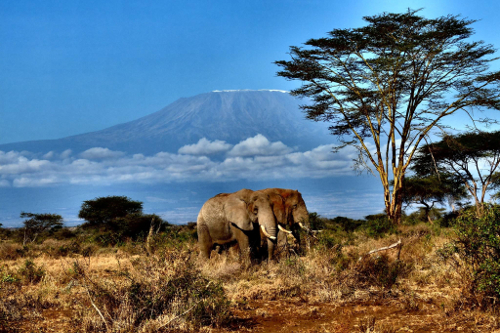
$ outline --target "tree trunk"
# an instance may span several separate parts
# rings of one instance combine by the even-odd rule
[[[402,219],[403,192],[404,191],[402,186],[404,178],[403,175],[398,182],[398,187],[393,189],[392,197],[392,201],[387,208],[387,200],[386,203],[386,210],[388,217],[394,225],[401,225]]]

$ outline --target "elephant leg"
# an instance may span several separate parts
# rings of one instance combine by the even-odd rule
[[[234,227],[233,232],[238,243],[240,250],[240,257],[242,262],[245,267],[249,267],[251,263],[251,259],[250,257],[251,251],[249,237],[241,230],[235,228]]]
[[[268,261],[275,262],[275,252],[274,254],[275,248],[275,241],[274,241],[270,239],[267,240],[268,256]]]
[[[207,259],[209,259],[211,250],[213,245],[213,242],[208,229],[207,225],[202,221],[198,220],[197,226],[198,242],[200,250],[200,258]]]

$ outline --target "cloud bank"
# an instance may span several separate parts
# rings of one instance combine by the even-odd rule
[[[205,138],[201,138],[196,144],[188,145],[182,147],[178,150],[179,154],[198,155],[211,155],[225,152],[231,149],[232,145],[220,140],[210,141]]]
[[[352,148],[346,148],[334,155],[331,146],[323,145],[305,152],[298,152],[280,142],[271,142],[260,134],[234,145],[219,140],[211,141],[202,138],[198,143],[180,148],[177,154],[173,153],[161,152],[151,156],[140,154],[128,155],[122,152],[100,147],[91,148],[80,154],[74,154],[69,150],[59,154],[52,151],[44,155],[27,152],[0,152],[0,187],[30,187],[51,186],[67,184],[80,184],[107,185],[123,183],[142,183],[146,184],[180,182],[219,182],[239,180],[260,180],[295,178],[320,178],[355,174],[351,167],[356,151]],[[224,154],[217,159],[211,155]]]

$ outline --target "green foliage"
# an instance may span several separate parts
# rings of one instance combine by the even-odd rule
[[[408,225],[413,225],[424,222],[424,223],[428,223],[429,219],[434,223],[441,225],[441,220],[446,216],[444,208],[435,208],[435,207],[428,209],[425,207],[420,207],[419,209],[404,217],[404,223]]]
[[[37,214],[25,212],[20,213],[20,218],[29,218],[23,222],[24,226],[24,235],[26,242],[29,238],[31,242],[34,242],[38,236],[44,233],[52,233],[62,228],[63,224],[63,219],[61,215],[55,214],[51,214],[45,213],[41,214]]]
[[[343,238],[338,235],[337,233],[333,232],[330,230],[325,230],[316,236],[318,240],[316,245],[321,249],[328,250],[339,247],[341,250],[342,246],[342,242]]]
[[[483,303],[494,304],[500,301],[500,205],[485,205],[484,215],[480,218],[477,217],[473,208],[465,209],[456,220],[456,237],[452,244],[454,253],[458,253],[471,270],[471,277],[470,292],[474,295],[484,295]]]
[[[388,234],[396,233],[396,229],[394,225],[389,219],[386,214],[377,214],[373,215],[365,216],[365,221],[362,226],[363,229],[369,237],[378,238],[384,237],[387,233]]]
[[[493,200],[495,200],[500,201],[500,171],[493,173],[491,179],[492,180],[491,189],[495,191],[495,193],[491,196]]]
[[[2,289],[2,284],[11,283],[16,283],[20,281],[20,280],[17,275],[12,272],[12,271],[8,269],[7,265],[4,265],[0,266],[0,289]]]
[[[342,231],[351,232],[357,229],[363,224],[363,220],[357,220],[351,219],[346,217],[338,216],[332,219],[322,217],[315,212],[311,212],[313,213],[309,213],[309,217],[310,225],[311,229],[316,230],[327,230]]]
[[[117,245],[122,244],[128,240],[134,240],[145,239],[152,224],[155,233],[165,230],[169,224],[158,216],[153,214],[142,214],[142,202],[132,200],[124,196],[109,196],[83,202],[79,215],[80,218],[84,218],[87,222],[82,226],[90,234],[89,241],[98,243],[103,246]]]
[[[412,268],[410,264],[397,260],[391,262],[386,254],[383,254],[374,258],[368,257],[363,259],[356,267],[356,279],[360,284],[369,285],[373,285],[389,289],[396,283],[398,278],[405,277],[410,272]]]
[[[77,235],[74,229],[66,228],[64,227],[60,229],[55,231],[52,236],[54,238],[59,240],[68,239],[72,239],[76,237]]]
[[[36,265],[32,259],[27,259],[22,267],[19,269],[18,274],[28,283],[39,283],[45,274],[45,270],[40,265],[40,267]]]
[[[292,60],[275,62],[283,69],[276,74],[287,79],[301,81],[300,87],[291,91],[292,95],[311,98],[312,102],[302,106],[310,120],[329,122],[331,134],[338,136],[340,144],[335,151],[351,145],[359,152],[355,167],[373,172],[378,172],[384,189],[386,212],[393,223],[400,224],[402,197],[401,193],[406,169],[422,141],[436,128],[445,126],[447,117],[459,111],[478,108],[500,110],[500,71],[490,71],[489,65],[496,50],[490,45],[470,40],[474,32],[471,26],[474,21],[451,15],[430,19],[418,15],[418,10],[409,10],[404,13],[386,13],[362,18],[368,23],[360,28],[334,29],[325,37],[309,39],[302,47],[292,46],[289,53]],[[391,177],[395,183],[390,184]]]
[[[321,217],[320,216],[318,213],[314,212],[309,212],[309,220],[310,228],[314,230],[326,229],[325,228],[325,219]]]
[[[453,227],[455,224],[456,220],[460,214],[460,211],[452,211],[442,215],[444,216],[440,219],[439,220],[439,225],[444,228]]]
[[[118,218],[123,218],[130,214],[142,213],[142,202],[132,200],[125,196],[109,196],[107,197],[99,197],[92,200],[83,201],[78,217],[86,220],[90,226],[97,226],[111,223],[113,221]]]
[[[146,238],[152,223],[153,223],[154,232],[164,231],[170,224],[154,214],[132,213],[134,214],[129,214],[124,217],[117,218],[109,224],[109,228],[117,234],[121,236],[117,237],[121,240],[128,238],[134,240]]]
[[[484,203],[486,192],[497,188],[500,183],[500,176],[497,170],[500,164],[500,131],[490,132],[476,131],[478,132],[469,132],[457,135],[445,135],[441,141],[423,146],[419,150],[412,167],[419,175],[429,175],[436,174],[436,169],[441,172],[451,175],[448,181],[453,186],[448,186],[452,189],[456,189],[460,192],[465,192],[465,190],[459,188],[458,184],[467,189],[470,195],[474,198],[476,206],[476,213],[479,217],[482,213],[482,208],[481,204]],[[465,198],[465,193],[458,193],[463,198]]]
[[[357,230],[363,223],[364,222],[360,220],[356,220],[345,217],[338,216],[330,220],[333,223],[339,225],[342,229],[342,230],[350,232]]]
[[[454,203],[459,202],[467,197],[467,191],[465,186],[461,180],[446,172],[440,172],[436,174],[433,168],[430,174],[418,174],[404,178],[403,193],[403,202],[407,204],[420,204],[424,207],[420,207],[418,219],[421,221],[430,222],[441,217],[434,206],[436,204],[442,204],[447,200]]]

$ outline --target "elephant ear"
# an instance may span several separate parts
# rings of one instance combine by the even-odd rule
[[[243,200],[239,198],[231,197],[224,206],[224,213],[227,220],[231,223],[235,225],[240,229],[246,231],[253,230],[253,225],[248,213],[247,208],[247,203]]]
[[[250,199],[246,201],[246,207],[249,215],[250,217],[253,213],[254,215],[254,211],[256,208],[256,202],[258,199],[258,197],[256,196],[252,196],[254,197],[248,198]]]
[[[278,223],[283,224],[287,224],[288,216],[286,215],[288,215],[285,210],[285,205],[283,200],[281,196],[277,195],[271,195],[270,198],[272,205],[274,215]]]

